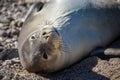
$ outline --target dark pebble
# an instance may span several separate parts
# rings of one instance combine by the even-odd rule
[[[7,60],[14,58],[17,58],[18,56],[18,50],[16,49],[7,49],[3,51],[0,53],[0,60],[4,60],[2,61]]]
[[[6,31],[5,31],[0,35],[3,37],[7,37],[8,35]]]
[[[14,29],[12,32],[13,35],[19,35],[20,31],[18,29]]]
[[[0,51],[1,53],[4,49],[3,46],[0,46]]]

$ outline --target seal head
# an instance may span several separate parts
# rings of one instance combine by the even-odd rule
[[[61,44],[60,46],[61,42],[60,39],[59,34],[55,28],[50,28],[46,27],[48,28],[43,28],[39,30],[37,30],[31,33],[26,39],[23,44],[21,51],[22,51],[20,57],[23,59],[21,59],[23,67],[29,71],[32,72],[42,71],[47,72],[45,71],[50,72],[52,72],[56,70],[57,67],[58,69],[57,65],[58,67],[60,63],[58,63],[58,62],[62,61],[58,59],[63,59],[59,56],[63,56],[61,54],[62,49],[61,51]],[[52,66],[54,67],[49,67]]]

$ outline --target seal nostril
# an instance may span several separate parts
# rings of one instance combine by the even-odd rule
[[[50,36],[46,36],[45,39],[48,39],[49,37]]]

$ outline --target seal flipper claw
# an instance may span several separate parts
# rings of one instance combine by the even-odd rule
[[[120,49],[116,48],[118,49],[114,48],[98,48],[94,50],[93,50],[90,55],[91,56],[97,56],[103,59],[112,58],[116,57],[120,57]]]

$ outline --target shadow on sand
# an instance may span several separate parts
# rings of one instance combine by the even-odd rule
[[[69,67],[63,70],[50,74],[37,73],[37,74],[45,77],[52,80],[111,80],[103,75],[98,74],[92,70],[98,63],[98,58],[96,57],[89,57],[87,58],[86,58]],[[112,44],[107,47],[117,49],[119,48],[120,50],[120,38],[118,39],[112,43]]]
[[[102,75],[98,74],[97,73],[92,71],[93,67],[95,67],[96,66],[98,62],[96,61],[98,61],[97,57],[90,57],[88,58],[78,62],[75,64],[63,70],[53,73],[48,74],[42,73],[37,73],[38,75],[43,76],[51,80],[110,80],[110,79]]]

